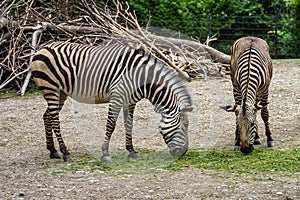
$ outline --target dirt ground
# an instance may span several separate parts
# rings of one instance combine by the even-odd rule
[[[276,173],[271,175],[261,174],[239,176],[220,171],[191,169],[179,171],[165,170],[158,168],[135,172],[120,170],[108,173],[100,171],[78,171],[61,174],[53,172],[53,168],[44,167],[48,164],[60,166],[68,165],[61,160],[50,160],[46,149],[42,115],[45,109],[45,102],[42,97],[26,97],[20,98],[0,99],[0,199],[250,199],[300,199],[300,173],[291,174],[287,173]],[[234,139],[234,114],[227,113],[218,107],[233,102],[230,79],[220,78],[206,81],[194,81],[187,84],[193,100],[194,111],[189,115],[190,123],[189,130],[190,148],[216,148],[233,149]],[[271,128],[275,142],[275,148],[286,149],[292,143],[300,146],[300,65],[292,62],[282,61],[276,61],[274,65],[274,77],[270,90],[270,106],[269,104]],[[90,105],[80,104],[68,99],[61,113],[61,127],[66,144],[74,157],[87,152],[96,158],[100,158],[100,147],[102,142],[107,111],[107,105]],[[141,101],[135,113],[134,130],[134,146],[151,150],[166,150],[166,146],[157,130],[159,115],[152,111],[152,106],[146,101]],[[112,154],[124,151],[124,130],[122,122],[121,114],[112,140],[111,147]],[[264,146],[266,146],[266,139],[262,130],[260,134]],[[263,130],[261,118],[259,118],[260,129]]]

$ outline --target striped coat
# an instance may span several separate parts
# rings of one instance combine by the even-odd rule
[[[102,160],[106,162],[111,160],[108,152],[110,139],[114,130],[116,121],[122,107],[125,118],[124,122],[126,131],[126,148],[130,152],[129,156],[133,158],[137,156],[132,143],[132,122],[134,109],[137,102],[144,98],[148,99],[154,106],[156,111],[162,113],[162,119],[160,123],[160,131],[168,146],[172,155],[176,156],[181,156],[186,152],[188,147],[187,132],[188,121],[185,112],[191,110],[191,100],[183,82],[177,73],[155,58],[142,51],[120,44],[97,46],[91,46],[72,43],[56,42],[48,45],[39,50],[34,56],[31,68],[34,80],[44,96],[48,104],[47,110],[44,114],[44,121],[46,132],[47,147],[50,152],[50,158],[58,158],[59,156],[54,146],[52,131],[56,135],[60,148],[66,161],[69,157],[69,153],[60,133],[59,113],[65,101],[68,96],[80,102],[94,104],[105,103],[109,103],[109,109],[105,137],[102,148],[103,153]]]
[[[235,103],[233,106],[228,106],[227,111],[236,113],[236,139],[235,150],[240,150],[245,153],[250,153],[253,148],[253,144],[260,144],[260,141],[257,128],[256,112],[261,109],[261,116],[265,124],[268,146],[270,147],[274,145],[269,126],[268,98],[269,92],[269,85],[270,85],[273,73],[273,68],[268,45],[264,40],[256,37],[244,37],[235,41],[231,48],[231,61],[230,72],[233,88],[233,92]]]

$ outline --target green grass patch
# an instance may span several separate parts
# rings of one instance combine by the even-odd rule
[[[18,96],[19,96],[18,91],[14,89],[10,89],[12,90],[4,90],[0,91],[0,99],[10,98],[14,98]]]
[[[21,97],[20,95],[20,91],[15,89],[3,89],[5,90],[0,90],[0,99],[16,98],[20,98]],[[41,93],[38,88],[34,83],[32,86],[31,84],[29,88],[28,86],[26,93],[23,95],[26,97],[36,96],[40,96],[41,94]]]
[[[191,168],[205,170],[213,170],[241,174],[271,173],[291,173],[300,172],[300,148],[295,146],[286,150],[281,150],[266,148],[256,148],[252,154],[245,155],[240,152],[228,151],[214,149],[210,150],[196,149],[189,150],[186,155],[178,159],[174,159],[167,151],[151,151],[143,149],[139,149],[139,159],[130,159],[127,157],[128,153],[126,152],[112,155],[112,162],[107,164],[104,163],[88,154],[76,157],[74,161],[70,163],[65,163],[60,161],[56,164],[52,165],[45,164],[44,168],[56,168],[57,170],[54,169],[54,174],[75,173],[84,173],[93,172],[97,170],[109,173],[115,171],[140,172],[146,172],[153,169],[174,170],[185,170]]]
[[[227,151],[215,150],[206,150],[202,151],[200,150],[195,150],[189,151],[186,155],[179,159],[175,162],[167,166],[166,169],[179,170],[185,169],[191,167],[205,170],[221,170],[229,172],[235,172],[240,173],[253,174],[263,172],[300,172],[300,148],[293,148],[289,150],[282,151],[280,150],[261,148],[256,148],[251,154],[245,155],[240,152]]]
[[[30,85],[30,87],[28,87],[26,92],[25,92],[24,96],[40,96],[41,94],[41,93],[38,88],[35,84],[31,84],[33,85]]]
[[[43,163],[42,166],[43,169],[51,169],[51,174],[54,175],[63,175],[69,173],[82,173],[93,172],[96,170],[102,171],[104,172],[108,172],[112,170],[110,167],[98,160],[87,154],[86,155],[82,155],[73,159],[73,161],[69,163],[67,162],[63,162],[62,160],[58,159],[59,160],[54,160],[55,163]]]

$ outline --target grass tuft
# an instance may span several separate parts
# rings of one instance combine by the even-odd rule
[[[260,148],[256,148],[252,154],[245,155],[240,152],[227,151],[215,150],[194,150],[190,151],[183,157],[177,160],[176,163],[170,165],[165,168],[169,169],[173,169],[177,170],[186,168],[186,166],[201,169],[217,170],[221,170],[229,172],[234,172],[241,173],[252,174],[260,172],[300,172],[300,148],[295,148],[288,150],[282,151],[280,150]]]
[[[272,174],[273,173],[291,173],[300,172],[300,148],[299,145],[283,150],[267,148],[256,148],[251,154],[245,155],[240,152],[229,151],[217,149],[191,149],[182,157],[178,159],[174,159],[167,151],[151,151],[144,149],[139,149],[139,159],[130,159],[126,156],[129,154],[125,151],[121,153],[112,155],[112,162],[107,164],[102,162],[98,159],[88,154],[82,155],[74,158],[73,162],[69,163],[61,163],[47,164],[42,168],[51,168],[55,174],[76,173],[87,173],[97,171],[103,173],[108,173],[117,171],[132,172],[146,172],[152,170],[185,170],[191,168],[203,170],[212,170],[230,173],[235,173],[238,175],[242,175],[264,173]]]

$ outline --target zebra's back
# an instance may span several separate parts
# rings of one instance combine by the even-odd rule
[[[234,42],[231,49],[231,76],[234,87],[238,87],[240,91],[244,96],[253,97],[257,97],[256,101],[265,98],[265,92],[268,88],[272,78],[273,68],[271,58],[269,52],[269,47],[267,43],[263,40],[259,38],[255,37],[243,37]]]
[[[112,89],[118,81],[121,75],[126,69],[124,64],[130,54],[134,54],[136,50],[123,45],[95,46],[90,46],[73,43],[55,42],[44,47],[36,53],[33,59],[31,70],[35,78],[38,86],[40,81],[47,81],[51,84],[48,84],[50,88],[42,88],[43,93],[47,93],[47,89],[53,89],[58,88],[66,94],[79,102],[90,103],[107,103],[110,97],[110,93]]]

